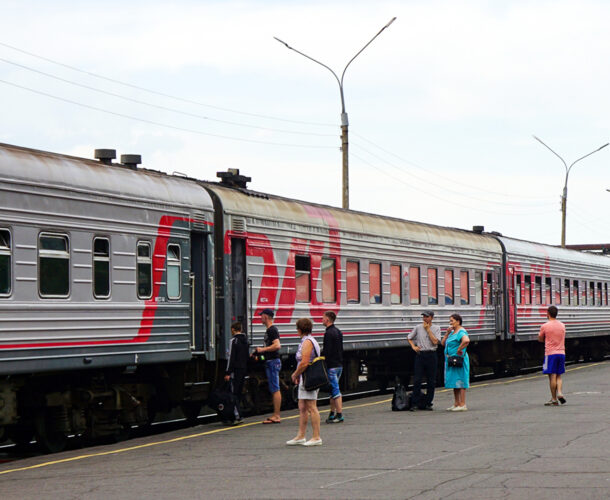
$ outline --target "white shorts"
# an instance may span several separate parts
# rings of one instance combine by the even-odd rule
[[[302,380],[299,382],[298,391],[298,399],[301,400],[301,399],[306,400],[317,400],[318,396],[319,389],[317,389],[310,391],[305,390]]]

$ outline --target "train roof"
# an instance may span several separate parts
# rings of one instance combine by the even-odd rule
[[[547,259],[557,262],[568,262],[592,266],[602,266],[606,268],[610,265],[610,259],[604,255],[599,255],[561,247],[526,241],[502,236],[497,237],[503,244],[510,260],[511,256],[529,257],[535,259]]]
[[[256,216],[265,219],[314,226],[328,227],[333,224],[342,231],[408,240],[425,244],[443,245],[499,254],[503,251],[495,236],[455,228],[451,228],[411,221],[306,202],[257,192],[241,188],[227,187],[217,183],[206,183],[204,184],[219,197],[222,203],[223,209],[226,214],[245,217]]]
[[[206,210],[212,210],[213,205],[209,194],[197,184],[182,178],[154,171],[139,168],[135,170],[119,164],[106,165],[98,161],[26,148],[0,143],[0,181],[20,181],[60,189],[72,189],[134,200],[170,203],[175,206],[190,207]]]

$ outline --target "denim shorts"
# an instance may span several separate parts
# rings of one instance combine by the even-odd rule
[[[341,396],[339,385],[339,379],[342,373],[342,367],[337,367],[333,368],[328,368],[328,375],[329,381],[331,388],[331,398],[334,399]]]
[[[565,371],[565,355],[563,354],[546,355],[545,357],[543,367],[543,374],[563,374]]]
[[[280,390],[279,379],[279,374],[281,370],[281,359],[265,360],[265,370],[268,381],[268,385],[270,393],[272,394]]]

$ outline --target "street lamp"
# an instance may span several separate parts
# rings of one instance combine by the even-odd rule
[[[290,46],[285,42],[274,36],[277,41],[281,43],[287,48],[322,66],[330,71],[336,79],[339,85],[341,102],[341,123],[342,137],[341,135],[342,144],[341,148],[342,152],[343,173],[342,198],[342,208],[349,209],[349,171],[348,148],[348,116],[345,109],[345,105],[343,87],[343,82],[346,70],[356,57],[361,53],[387,28],[397,19],[394,17],[361,49],[356,54],[347,64],[344,69],[340,79],[334,71],[326,65]]]
[[[567,204],[567,189],[568,177],[571,169],[577,162],[599,151],[609,145],[610,143],[606,143],[595,150],[574,161],[569,167],[560,155],[559,155],[540,139],[537,136],[533,135],[534,138],[548,149],[561,160],[565,167],[566,171],[563,192],[561,199],[562,223],[561,246],[565,247],[566,220]]]

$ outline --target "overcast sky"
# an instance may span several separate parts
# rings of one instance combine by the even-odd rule
[[[340,98],[337,82],[329,71],[282,46],[274,36],[334,69],[340,75],[347,62],[394,16],[398,18],[348,67],[343,84],[350,125],[350,208],[434,224],[470,229],[474,224],[519,238],[559,245],[561,232],[560,197],[566,174],[562,162],[531,136],[538,136],[569,164],[610,141],[610,39],[608,32],[610,1],[575,1],[280,1],[27,1],[4,0],[0,22],[0,142],[92,158],[94,148],[116,148],[119,154],[140,153],[145,167],[214,180],[218,171],[234,168],[251,177],[253,189],[335,206],[341,206]],[[610,243],[609,146],[576,164],[569,176],[567,243]]]

